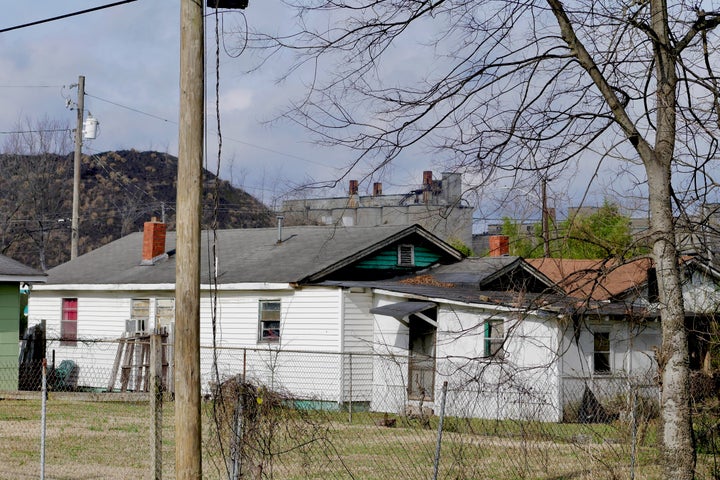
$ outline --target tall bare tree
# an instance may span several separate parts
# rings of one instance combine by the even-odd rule
[[[648,0],[510,1],[474,0],[300,0],[287,2],[297,10],[297,30],[280,37],[255,34],[252,38],[274,55],[289,47],[299,54],[288,75],[310,74],[309,91],[287,114],[315,133],[319,141],[358,150],[357,162],[373,159],[372,168],[380,169],[407,150],[423,146],[441,154],[447,163],[475,178],[478,188],[505,175],[519,182],[531,174],[556,175],[571,164],[593,177],[605,159],[624,159],[630,169],[640,166],[651,216],[650,238],[659,279],[663,343],[658,360],[662,380],[663,442],[665,477],[686,480],[694,476],[695,459],[688,391],[688,353],[674,219],[688,205],[704,204],[715,182],[708,174],[716,153],[720,121],[720,92],[717,87],[718,39],[715,30],[720,20],[715,2]],[[409,55],[401,47],[413,47]]]
[[[47,270],[47,256],[50,250],[62,251],[69,238],[68,229],[71,204],[62,192],[68,189],[67,179],[71,173],[71,158],[66,154],[72,150],[71,131],[67,123],[45,118],[34,121],[27,119],[16,124],[16,132],[9,136],[4,143],[1,158],[3,166],[3,192],[0,196],[3,212],[12,212],[5,222],[7,228],[5,238],[9,243],[2,246],[6,250],[13,250],[12,241],[24,238],[29,239],[36,249],[39,269]]]

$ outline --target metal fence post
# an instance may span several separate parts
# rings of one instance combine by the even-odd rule
[[[433,480],[437,480],[439,471],[439,467],[442,439],[443,427],[445,411],[446,398],[448,386],[448,382],[444,380],[441,395],[441,404],[438,428],[436,448],[434,463],[434,471]]]
[[[45,451],[46,429],[46,415],[47,393],[47,376],[46,372],[47,366],[47,359],[43,357],[42,364],[42,389],[41,396],[42,394],[41,407],[41,434],[40,457],[40,479],[44,480],[45,476]]]
[[[352,424],[353,418],[353,404],[352,406],[353,398],[353,381],[352,358],[352,353],[349,353],[349,403],[348,401],[349,409],[348,407],[349,413],[349,423]]]

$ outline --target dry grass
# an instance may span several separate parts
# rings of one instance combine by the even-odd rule
[[[265,423],[255,441],[274,456],[263,465],[262,478],[302,480],[334,478],[372,480],[415,478],[432,478],[436,431],[401,419],[395,428],[377,426],[376,416],[355,413],[352,426],[347,423],[347,414],[299,411],[283,408],[276,419]],[[532,429],[513,423],[493,422],[494,435],[477,433],[485,424],[478,420],[468,429],[444,432],[440,479],[591,479],[602,478],[629,479],[629,444],[595,440],[594,435],[578,436],[581,426],[549,424]],[[146,403],[79,402],[50,399],[47,409],[46,479],[109,479],[150,478],[150,406]],[[38,478],[40,470],[40,400],[0,400],[0,436],[3,446],[0,450],[0,479]],[[227,478],[224,461],[220,454],[211,415],[211,402],[205,405],[204,478]],[[163,477],[174,478],[173,403],[165,405],[163,436],[164,454]],[[640,448],[635,475],[637,479],[660,479],[656,449],[646,445]],[[702,457],[700,478],[711,478],[708,461]],[[300,426],[306,429],[301,436],[296,433]],[[607,426],[598,426],[598,432],[606,432]]]

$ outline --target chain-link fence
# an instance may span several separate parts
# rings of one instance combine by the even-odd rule
[[[508,370],[482,359],[465,359],[462,371],[443,372],[443,359],[434,359],[435,371],[429,384],[425,373],[414,377],[412,358],[366,353],[345,354],[283,350],[203,347],[201,351],[203,403],[203,469],[205,478],[232,479],[381,479],[414,478],[432,479],[567,478],[660,478],[657,386],[649,379],[606,377],[554,379],[529,372],[514,377],[506,375]],[[112,342],[81,342],[63,349],[57,341],[47,341],[47,367],[30,362],[1,365],[0,435],[4,445],[0,455],[0,478],[37,478],[42,467],[47,478],[173,478],[175,461],[172,351],[166,338],[152,344],[147,336]],[[697,376],[693,382],[699,478],[720,478],[720,469],[716,464],[718,423],[717,387],[709,377]],[[546,421],[559,405],[559,421]],[[43,384],[48,392],[43,401]]]

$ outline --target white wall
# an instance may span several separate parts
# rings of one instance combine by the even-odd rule
[[[559,396],[559,369],[556,354],[558,346],[558,335],[552,319],[543,319],[533,316],[522,318],[511,312],[500,313],[478,308],[439,304],[438,311],[435,393],[434,400],[421,406],[432,408],[437,414],[441,404],[441,389],[444,381],[448,381],[446,415],[488,418],[529,418],[547,421],[557,421],[560,415]],[[392,317],[375,315],[375,351],[385,356],[375,359],[373,375],[373,396],[371,410],[402,413],[408,404],[407,391],[408,359],[408,328]],[[484,359],[484,321],[504,319],[507,336],[504,359]],[[378,296],[375,303],[379,306],[402,301],[401,298]]]
[[[532,314],[521,314],[514,312],[495,312],[478,308],[461,308],[442,305],[439,315],[438,354],[438,372],[435,405],[440,406],[440,385],[447,379],[449,391],[446,412],[450,415],[486,418],[505,418],[556,421],[559,417],[559,389],[557,347],[557,331],[552,318],[545,319]],[[483,359],[485,322],[489,320],[503,320],[505,331],[504,355]]]
[[[248,376],[300,396],[319,396],[339,401],[341,394],[340,380],[341,364],[339,354],[341,347],[340,326],[342,299],[338,288],[306,288],[293,290],[243,291],[219,292],[216,317],[219,376],[221,380],[245,372]],[[159,296],[171,296],[173,292],[118,292],[70,291],[55,292],[41,290],[32,292],[29,301],[30,325],[46,320],[49,338],[60,336],[61,298],[78,298],[78,345],[74,347],[53,343],[48,346],[55,350],[56,364],[65,359],[73,360],[80,366],[78,385],[106,388],[117,351],[117,343],[83,343],[81,339],[96,340],[117,340],[125,330],[125,321],[130,318],[131,298],[155,298]],[[281,303],[281,341],[277,343],[258,343],[258,302],[262,299],[279,299]],[[212,305],[205,291],[201,299],[201,345],[208,347],[212,345]],[[211,349],[203,348],[201,354],[201,378],[203,389],[207,391],[216,378],[212,368],[213,357]],[[256,353],[243,355],[242,347],[262,350]],[[300,352],[278,354],[277,347]],[[318,352],[335,352],[334,356]]]

